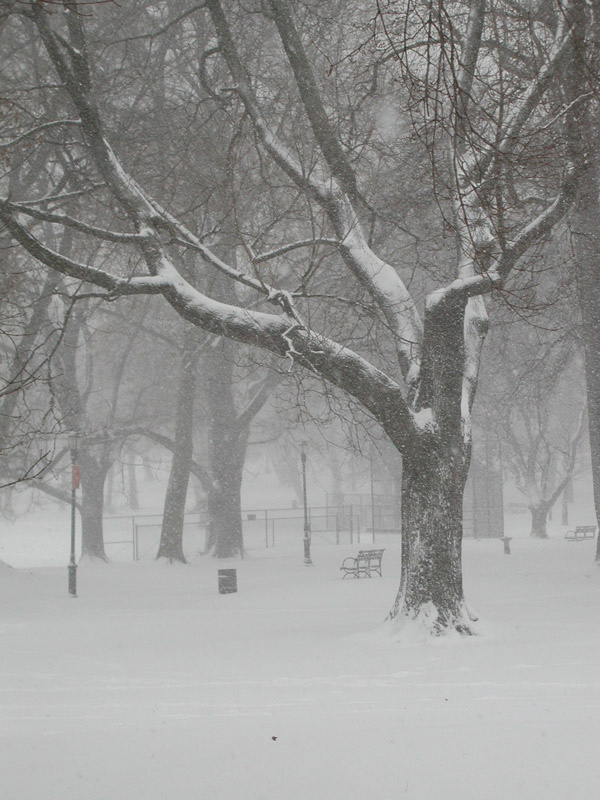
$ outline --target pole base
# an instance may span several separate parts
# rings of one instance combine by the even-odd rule
[[[71,563],[68,567],[68,592],[71,597],[77,597],[77,565]]]
[[[314,566],[311,558],[310,549],[310,537],[305,532],[305,536],[303,540],[304,550],[304,566]]]

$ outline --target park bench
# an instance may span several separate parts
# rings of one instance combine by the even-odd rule
[[[577,526],[575,529],[567,531],[564,538],[570,541],[581,541],[594,538],[596,533],[596,526],[592,525],[586,526]]]
[[[347,557],[343,562],[340,568],[343,573],[343,579],[350,575],[356,578],[365,577],[372,577],[372,574],[377,574],[382,578],[381,563],[384,549],[372,549],[370,550],[362,550],[354,557]]]

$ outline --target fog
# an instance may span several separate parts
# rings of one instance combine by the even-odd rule
[[[472,798],[595,796],[596,679],[600,479],[600,283],[597,26],[593,2],[411,2],[254,0],[240,3],[3,2],[0,11],[0,536],[2,751],[9,798],[191,798],[207,792],[226,798],[390,796]]]

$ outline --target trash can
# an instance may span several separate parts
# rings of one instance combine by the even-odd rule
[[[218,572],[218,585],[220,594],[234,593],[237,592],[237,574],[236,569],[220,569]]]

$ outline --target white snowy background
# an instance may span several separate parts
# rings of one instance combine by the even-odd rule
[[[464,541],[465,585],[468,602],[482,619],[478,638],[423,640],[417,632],[394,633],[383,622],[399,584],[399,541],[382,535],[376,544],[385,548],[382,579],[342,580],[338,565],[359,546],[313,539],[314,568],[303,567],[301,539],[293,534],[273,549],[254,545],[243,562],[220,562],[197,555],[194,540],[188,538],[189,565],[123,560],[108,565],[85,562],[78,567],[78,599],[67,595],[69,515],[53,506],[0,524],[0,558],[14,567],[0,569],[0,792],[5,800],[195,800],[352,800],[359,798],[434,800],[566,800],[592,800],[600,795],[600,763],[597,758],[600,727],[600,571],[593,561],[595,542],[569,543],[555,522],[548,542],[528,538],[526,515],[507,515],[507,533],[514,536],[509,557],[498,540]],[[218,595],[217,568],[238,568],[238,594]]]

